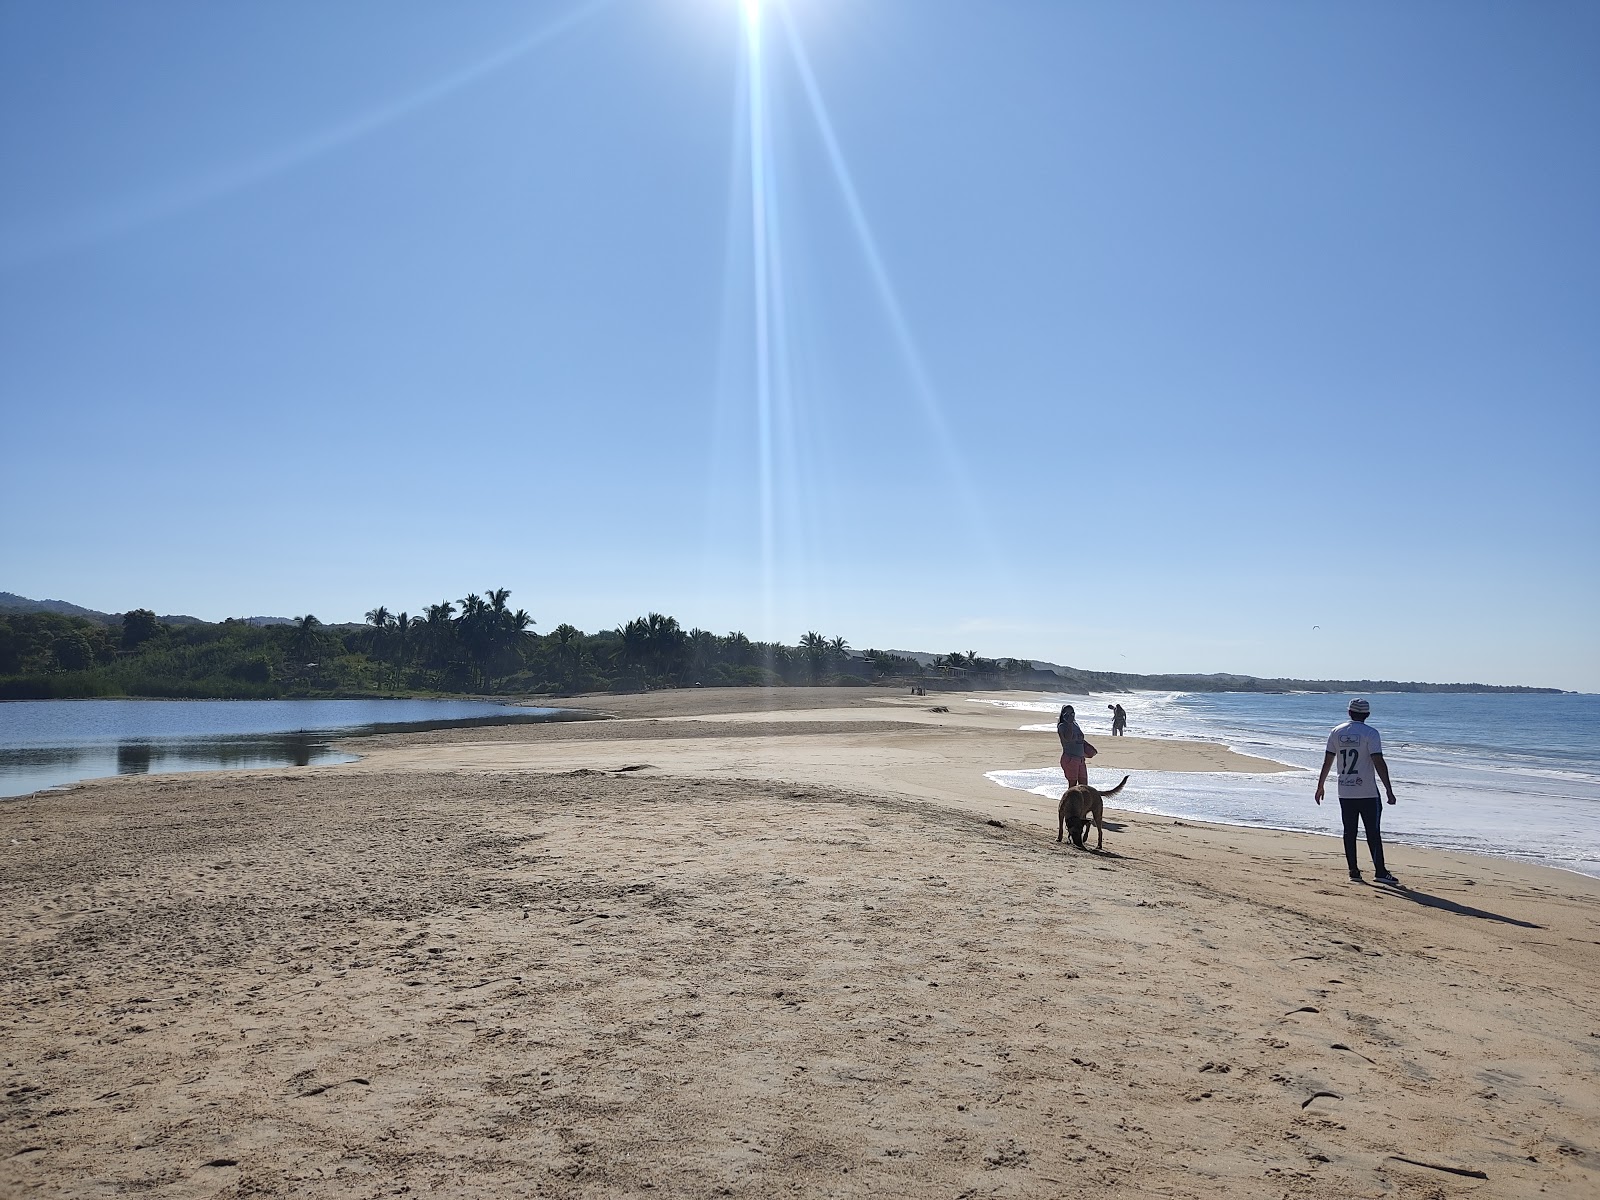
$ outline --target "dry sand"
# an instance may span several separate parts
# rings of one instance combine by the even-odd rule
[[[108,780],[0,806],[1,1196],[695,1196],[746,1195],[1310,1197],[1594,1196],[1600,1147],[1600,882],[1499,860],[1394,849],[1408,892],[1347,884],[1335,839],[1196,825],[1112,812],[1104,856],[1056,845],[1050,802],[988,784],[982,770],[1052,762],[1054,739],[957,697],[801,692],[705,692],[598,700],[618,721],[404,735],[361,743],[352,766]],[[1204,770],[1253,768],[1225,749],[1102,739],[1097,769]]]

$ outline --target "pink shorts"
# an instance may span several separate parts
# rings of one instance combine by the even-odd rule
[[[1088,784],[1085,758],[1080,756],[1074,757],[1063,755],[1060,760],[1060,764],[1069,786],[1076,784]]]

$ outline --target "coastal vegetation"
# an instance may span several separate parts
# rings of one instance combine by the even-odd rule
[[[915,659],[876,650],[853,654],[845,638],[808,630],[796,645],[756,641],[737,631],[721,635],[699,628],[686,629],[673,617],[651,611],[614,629],[588,633],[564,622],[541,636],[527,610],[510,607],[510,592],[503,588],[434,603],[415,614],[377,606],[362,624],[326,625],[311,613],[274,625],[246,619],[176,624],[161,621],[146,608],[104,620],[46,611],[0,613],[0,699],[123,696],[218,698],[436,693],[486,695],[567,693],[677,686],[864,684],[880,678],[1000,671],[1002,665],[955,651],[927,669]],[[1031,674],[1031,665],[1007,661],[1007,666]]]
[[[989,659],[967,650],[936,655],[853,649],[844,637],[807,630],[794,645],[753,640],[739,630],[720,635],[653,611],[611,629],[587,633],[566,622],[541,635],[530,612],[510,606],[510,590],[501,588],[427,605],[419,614],[373,607],[363,623],[326,625],[310,612],[292,619],[236,618],[217,623],[159,617],[149,608],[113,615],[47,610],[45,601],[0,608],[0,700],[132,696],[183,698],[258,698],[416,694],[533,695],[701,686],[796,686],[898,683],[904,686],[1114,691],[1141,688],[1200,691],[1533,691],[1538,689],[1383,681],[1309,681],[1238,676],[1140,675],[1041,666],[1018,658]]]

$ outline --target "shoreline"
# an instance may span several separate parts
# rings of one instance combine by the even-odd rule
[[[585,696],[587,711],[608,718],[591,731],[600,740],[618,743],[609,757],[585,758],[590,750],[542,748],[522,751],[485,742],[455,751],[438,749],[434,764],[489,770],[497,764],[572,770],[585,765],[650,763],[650,747],[672,726],[737,727],[765,721],[771,729],[746,730],[744,738],[779,737],[787,730],[821,739],[846,737],[857,723],[885,718],[926,731],[943,730],[967,737],[987,735],[976,747],[1015,756],[1005,761],[977,753],[951,754],[940,763],[941,770],[975,770],[985,786],[958,798],[976,810],[1033,811],[1034,822],[1054,829],[1056,798],[1001,784],[990,777],[1029,762],[1053,772],[1056,758],[1053,733],[1018,729],[1030,710],[1015,708],[1019,695],[1009,691],[910,696],[850,688],[732,688],[671,690]],[[1117,780],[1106,773],[1132,771],[1136,788],[1141,771],[1183,776],[1305,775],[1308,806],[1315,772],[1299,765],[1265,757],[1219,742],[1177,737],[1098,737],[1099,755],[1090,763],[1090,780],[1108,786]],[[863,760],[879,757],[882,745],[841,747],[841,754],[852,766],[826,770],[792,746],[776,750],[750,769],[748,778],[773,778],[786,767],[795,778],[874,790],[888,784],[894,794],[924,798],[929,781],[906,770],[903,756],[887,771],[867,771]],[[1259,822],[1230,821],[1184,812],[1155,813],[1111,802],[1108,811],[1235,830],[1257,830],[1339,840],[1337,803],[1326,804],[1327,828],[1312,829]],[[1406,853],[1515,864],[1598,881],[1600,875],[1524,857],[1414,842],[1385,830],[1385,846],[1404,847]],[[732,738],[655,769],[683,775],[706,769],[720,776],[733,774],[744,742]],[[409,742],[370,747],[386,765],[396,747],[423,744]],[[409,768],[425,766],[423,756],[402,753],[397,759]],[[466,742],[444,732],[428,744]],[[953,802],[948,788],[931,790]],[[1013,796],[1033,797],[1019,808]],[[796,722],[813,724],[803,732]]]
[[[369,756],[394,749],[394,739],[428,734],[427,744],[470,741],[459,734],[551,724],[602,722],[614,729],[632,722],[746,722],[756,718],[776,725],[766,736],[818,731],[783,728],[796,720],[861,721],[884,714],[895,721],[960,729],[1023,734],[1013,722],[1039,709],[1021,707],[1017,690],[936,693],[920,697],[880,688],[738,687],[583,694],[569,698],[588,702],[579,706],[555,708],[528,698],[518,702],[473,698],[514,708],[549,708],[548,712],[521,718],[508,715],[454,720],[400,722],[366,731],[330,729],[313,731],[325,738],[330,750],[352,756],[353,762],[321,762],[316,768],[353,767]],[[1194,776],[1215,773],[1222,778],[1242,774],[1315,774],[1309,768],[1218,741],[1164,735],[1100,738],[1101,755],[1091,762],[1091,773],[1120,771],[1149,772]],[[1334,820],[1321,829],[1181,811],[1160,812],[1144,807],[1112,806],[1107,809],[1223,829],[1258,830],[1339,839]],[[1523,855],[1420,843],[1385,829],[1385,845],[1404,847],[1408,853],[1454,855],[1520,864],[1588,879],[1600,879],[1600,874]],[[83,785],[126,776],[103,774],[0,798],[0,806],[31,797],[63,794]],[[222,767],[149,773],[156,776],[279,770],[284,763],[249,767]],[[1034,794],[992,778],[1020,768],[989,764],[982,770],[991,786],[1006,792]],[[1050,796],[1039,823],[1052,821],[1055,798]],[[935,701],[958,701],[955,710],[938,713]],[[1040,739],[1043,731],[1029,731],[1022,736]],[[969,701],[986,707],[959,707]],[[608,733],[601,740],[621,740]],[[537,758],[523,763],[536,768]]]

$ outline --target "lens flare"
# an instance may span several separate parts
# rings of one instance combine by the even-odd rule
[[[762,584],[764,622],[770,629],[773,622],[776,587],[776,541],[773,456],[773,414],[771,212],[772,190],[769,186],[769,132],[759,4],[758,0],[744,0],[748,80],[747,84],[755,354],[755,387]]]
[[[735,389],[754,434],[754,453],[739,460],[751,469],[759,553],[759,586],[764,637],[779,634],[778,621],[814,620],[810,605],[826,596],[825,577],[831,556],[824,552],[830,490],[824,483],[830,461],[814,442],[829,413],[813,402],[814,367],[807,352],[806,253],[789,256],[798,269],[794,280],[785,277],[784,202],[802,201],[815,190],[793,189],[783,173],[790,114],[814,131],[885,326],[887,349],[906,379],[907,393],[938,463],[961,498],[951,519],[966,525],[964,542],[996,573],[1010,573],[995,557],[980,503],[874,231],[791,13],[779,2],[764,14],[762,0],[740,0],[743,52],[738,136],[743,154],[734,153],[749,205],[745,216],[730,208],[730,238],[738,238],[740,259],[748,248],[748,266],[738,303],[745,325],[740,349],[745,383]],[[790,110],[785,82],[793,82],[797,105]],[[788,47],[771,56],[771,33]]]
[[[876,240],[791,14],[780,8],[786,38],[810,109],[851,224],[931,434],[956,485],[963,494],[969,514],[978,512],[976,495],[958,447],[952,434]],[[987,546],[989,539],[983,536],[979,540]]]

